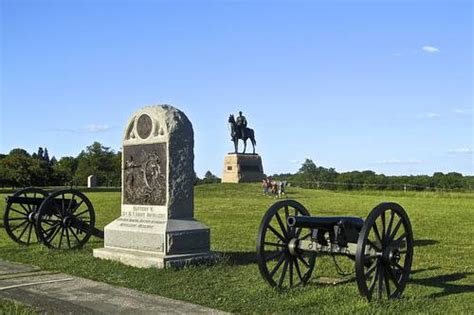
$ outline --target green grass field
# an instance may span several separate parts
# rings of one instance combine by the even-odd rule
[[[113,262],[96,259],[92,256],[92,248],[102,247],[102,240],[92,239],[84,249],[77,251],[54,251],[38,245],[23,247],[13,243],[1,228],[0,233],[0,259],[33,264],[45,269],[56,270],[71,274],[232,312],[245,313],[315,313],[323,312],[368,313],[474,313],[474,193],[354,192],[335,192],[291,188],[287,197],[297,200],[306,206],[312,215],[350,215],[365,217],[374,206],[383,201],[399,202],[407,211],[410,217],[416,242],[411,279],[401,299],[369,303],[360,296],[354,279],[336,285],[316,283],[319,277],[338,277],[330,257],[318,257],[316,269],[308,285],[302,288],[280,292],[268,287],[261,277],[255,259],[255,242],[257,230],[264,212],[275,200],[261,195],[258,184],[218,184],[197,186],[195,190],[195,217],[211,228],[212,249],[224,253],[223,260],[212,266],[191,267],[180,270],[170,269],[164,270],[132,268]],[[98,226],[101,228],[120,215],[120,192],[95,192],[87,194],[96,208]],[[353,262],[346,258],[340,258],[344,269],[353,268]],[[4,208],[4,194],[0,202],[0,208]]]
[[[39,313],[34,309],[35,308],[29,306],[10,299],[8,299],[0,298],[0,315],[14,314],[21,315],[31,315]]]

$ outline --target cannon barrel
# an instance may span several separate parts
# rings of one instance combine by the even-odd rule
[[[289,227],[296,227],[316,229],[331,229],[334,225],[338,224],[345,225],[350,225],[358,230],[360,230],[364,224],[364,220],[360,218],[356,217],[324,217],[302,216],[291,216],[287,218],[287,223]]]

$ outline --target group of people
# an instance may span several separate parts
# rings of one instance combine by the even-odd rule
[[[281,198],[286,195],[285,194],[285,188],[288,184],[287,181],[280,181],[273,180],[270,178],[266,178],[262,180],[262,184],[263,194],[266,196],[272,196],[275,198]]]

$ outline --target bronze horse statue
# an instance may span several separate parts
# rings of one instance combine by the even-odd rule
[[[254,130],[246,127],[244,127],[244,138],[242,138],[242,135],[238,128],[233,114],[232,113],[229,117],[228,122],[230,123],[231,129],[231,137],[234,144],[235,149],[235,153],[238,153],[238,140],[241,139],[244,143],[244,148],[242,153],[245,154],[246,150],[247,143],[247,139],[250,139],[253,147],[253,154],[255,154],[255,148],[256,142],[254,134]]]

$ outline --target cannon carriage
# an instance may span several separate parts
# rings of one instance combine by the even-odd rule
[[[104,232],[95,228],[95,213],[93,205],[87,197],[79,191],[74,189],[59,190],[52,193],[36,188],[31,187],[19,191],[12,195],[7,197],[3,220],[5,230],[12,240],[20,244],[27,245],[39,242],[50,248],[66,248],[73,249],[80,248],[85,245],[91,236],[103,238]]]
[[[413,256],[413,237],[411,225],[406,211],[397,203],[381,203],[372,210],[365,220],[357,217],[325,217],[311,216],[303,205],[293,200],[285,200],[276,203],[267,210],[261,222],[257,237],[257,260],[261,275],[270,286],[281,288],[289,288],[304,285],[308,282],[315,267],[317,257],[321,255],[345,256],[355,261],[355,276],[360,294],[368,299],[392,299],[400,296],[404,290],[409,277]]]

